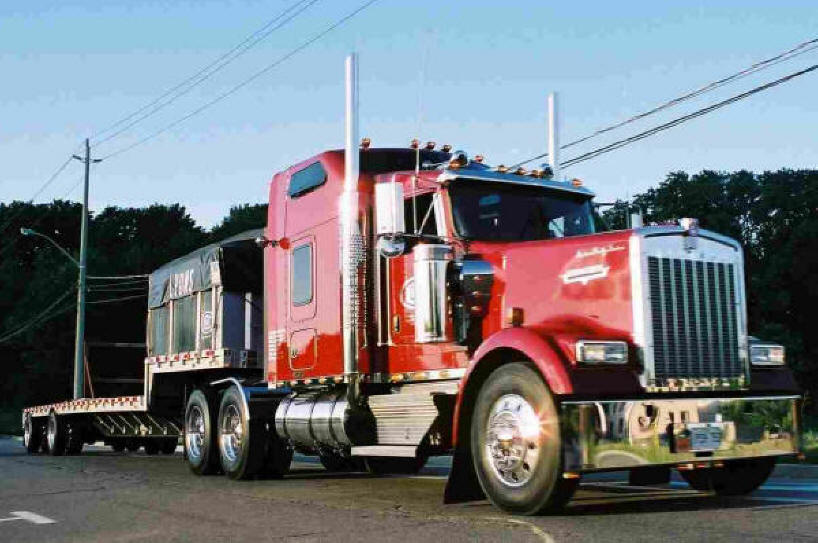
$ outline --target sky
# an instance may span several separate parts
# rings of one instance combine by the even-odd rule
[[[379,0],[349,21],[220,102],[145,143],[92,167],[90,205],[96,212],[107,206],[143,206],[155,203],[183,203],[198,223],[207,227],[219,223],[233,204],[264,202],[271,175],[324,149],[343,147],[344,57],[353,50],[359,53],[361,135],[371,138],[374,146],[405,146],[414,136],[485,156],[488,164],[510,164],[546,151],[547,93],[559,92],[562,143],[577,139],[818,36],[816,1],[693,0],[670,2],[419,1]],[[363,4],[363,0],[319,0],[194,90],[112,140],[94,146],[96,133],[148,103],[216,59],[293,4],[295,0],[150,1],[146,0],[32,0],[0,3],[0,201],[29,200],[64,160],[90,136],[94,158],[114,153],[208,103]],[[631,196],[659,183],[671,171],[801,168],[818,168],[818,72],[812,73],[624,148],[564,170],[566,177],[578,177],[604,201]],[[562,152],[566,159],[657,125],[818,62],[817,49],[674,108]],[[82,165],[74,160],[34,201],[80,198]]]

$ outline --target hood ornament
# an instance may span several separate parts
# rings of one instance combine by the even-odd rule
[[[690,252],[696,250],[698,245],[699,229],[699,221],[695,218],[681,218],[678,223],[684,231],[684,247],[685,251]]]

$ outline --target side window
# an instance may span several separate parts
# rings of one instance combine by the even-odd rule
[[[292,249],[292,282],[291,287],[292,293],[291,297],[293,305],[297,306],[309,304],[313,298],[312,255],[312,245],[308,243]]]
[[[436,236],[437,232],[433,193],[427,193],[416,196],[413,208],[413,199],[410,197],[404,201],[404,212],[406,227],[409,232],[415,232],[422,224],[422,234]],[[415,224],[414,217],[415,211],[417,215],[417,225]]]
[[[317,162],[299,171],[292,174],[288,189],[288,194],[290,198],[297,198],[319,187],[325,183],[327,179],[327,174],[320,162]]]

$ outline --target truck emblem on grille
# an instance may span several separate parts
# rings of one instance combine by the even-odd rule
[[[610,267],[610,266],[599,264],[590,266],[567,270],[564,274],[560,275],[564,284],[581,283],[586,286],[590,281],[607,277]]]

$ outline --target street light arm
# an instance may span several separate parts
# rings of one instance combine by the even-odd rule
[[[20,231],[23,236],[37,236],[45,239],[48,241],[68,258],[78,267],[80,267],[80,263],[65,249],[61,246],[54,240],[50,237],[46,235],[31,229],[22,227]]]

